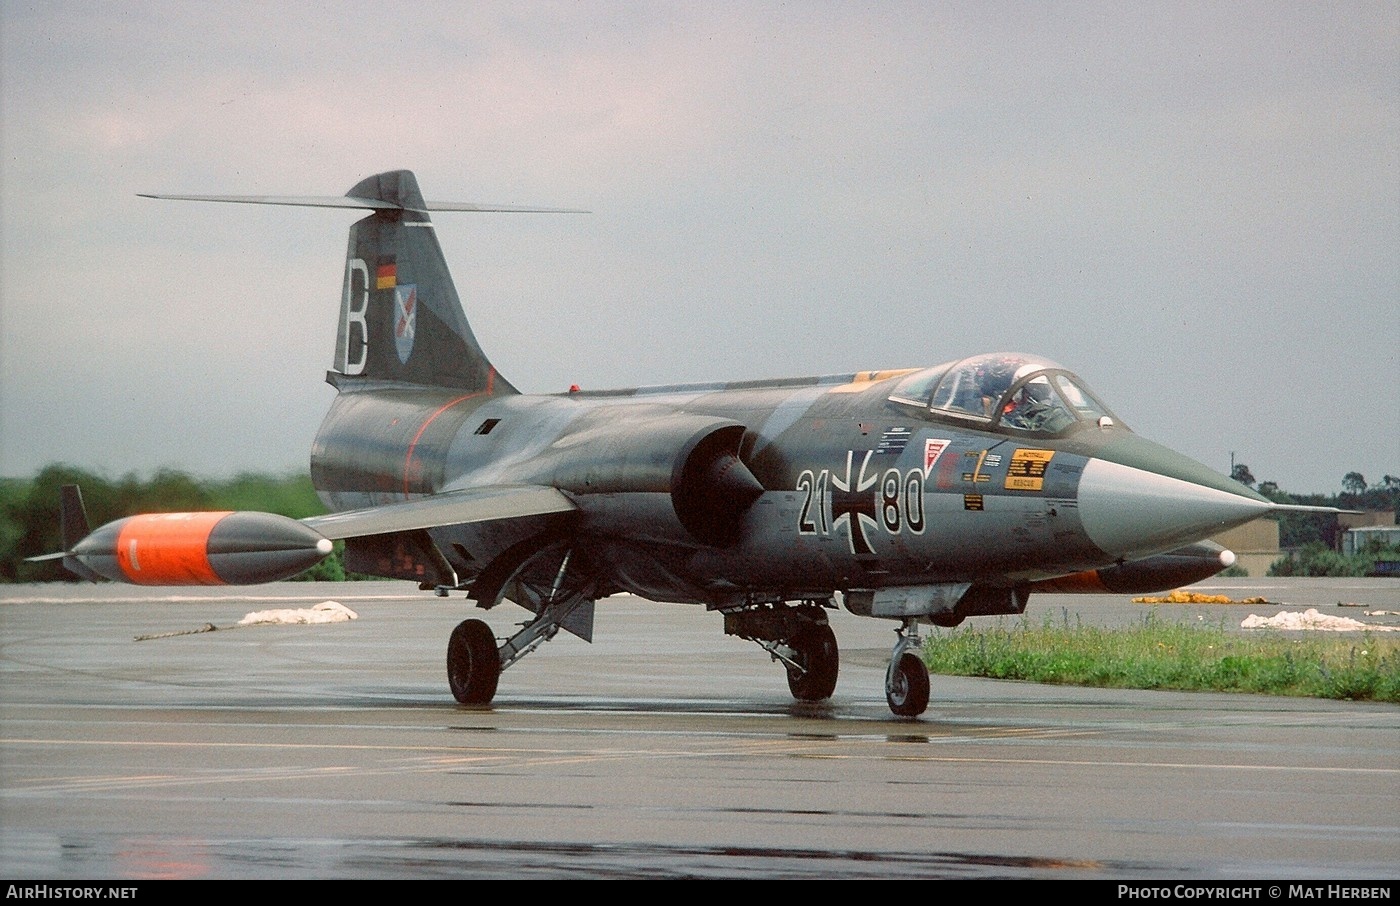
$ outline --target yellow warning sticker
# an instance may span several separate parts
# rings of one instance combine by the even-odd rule
[[[1043,489],[1044,475],[1055,451],[1051,450],[1031,449],[1022,448],[1015,451],[1009,464],[1004,486],[1006,490],[1039,491]]]

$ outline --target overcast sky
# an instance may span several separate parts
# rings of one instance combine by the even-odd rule
[[[526,392],[917,367],[1002,348],[1045,355],[1079,373],[1135,431],[1228,473],[1232,457],[1291,492],[1338,492],[1345,472],[1400,475],[1400,3],[896,3],[74,3],[0,1],[0,218],[0,476],[25,476],[57,460],[116,476],[168,466],[204,475],[305,470],[312,438],[334,391],[322,381],[332,358],[350,212],[141,200],[136,192],[338,195],[377,170],[413,169],[428,199],[581,207],[589,216],[437,213],[434,220],[475,331],[502,374]]]

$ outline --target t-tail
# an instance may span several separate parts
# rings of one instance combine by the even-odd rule
[[[316,207],[363,208],[373,212],[350,227],[339,324],[330,381],[340,389],[359,383],[387,382],[448,388],[470,393],[511,394],[519,391],[497,373],[478,343],[468,323],[429,216],[429,211],[583,213],[567,209],[424,201],[413,173],[405,169],[376,174],[361,181],[342,197],[147,195],[155,198]]]
[[[392,171],[367,178],[347,193],[349,198],[387,203],[350,227],[341,309],[332,376],[339,386],[340,377],[447,387],[473,393],[515,393],[515,388],[497,373],[479,345],[467,321],[414,175],[407,171]]]

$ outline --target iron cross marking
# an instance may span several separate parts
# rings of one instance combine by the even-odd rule
[[[876,494],[870,492],[879,481],[876,475],[866,476],[866,469],[872,455],[871,451],[865,451],[856,480],[852,482],[854,451],[848,451],[844,481],[833,474],[831,481],[833,489],[831,497],[833,527],[845,520],[848,527],[852,552],[858,556],[873,556],[875,552],[866,538],[864,522],[868,522],[871,528],[877,528]]]

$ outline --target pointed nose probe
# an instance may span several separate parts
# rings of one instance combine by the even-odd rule
[[[1210,537],[1219,532],[1250,521],[1273,510],[1272,504],[1215,488],[1102,459],[1090,459],[1086,465],[1079,484],[1078,499],[1080,520],[1091,542],[1110,556],[1128,558],[1144,556]]]

